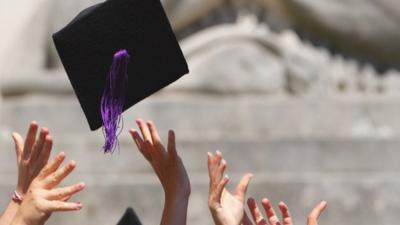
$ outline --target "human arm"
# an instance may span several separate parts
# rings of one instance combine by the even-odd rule
[[[15,145],[18,173],[18,178],[16,188],[12,199],[3,213],[0,218],[0,225],[9,225],[15,216],[24,197],[32,181],[47,162],[49,157],[52,146],[52,139],[47,128],[42,128],[37,138],[37,135],[39,128],[38,122],[32,121],[27,132],[25,141],[20,134],[13,132],[12,137]]]
[[[139,150],[150,164],[161,183],[164,191],[165,197],[164,208],[160,225],[186,225],[188,202],[191,190],[189,178],[181,158],[178,154],[176,149],[175,136],[174,131],[170,130],[168,136],[168,141],[167,148],[164,147],[155,125],[149,120],[146,124],[143,120],[139,119],[136,121],[141,133],[141,136],[135,128],[130,130],[131,135]]]

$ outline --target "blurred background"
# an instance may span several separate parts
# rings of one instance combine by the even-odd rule
[[[86,207],[79,213],[54,214],[48,224],[84,224],[109,225],[116,224],[127,206],[133,206],[144,224],[159,224],[163,204],[163,191],[150,167],[138,152],[127,133],[137,117],[154,120],[165,140],[168,128],[176,129],[179,150],[191,178],[192,188],[188,225],[212,225],[207,206],[208,180],[206,162],[206,151],[222,150],[228,162],[227,172],[232,179],[230,188],[234,188],[239,178],[246,172],[255,173],[248,194],[257,198],[269,197],[276,206],[280,200],[288,203],[294,217],[295,224],[305,224],[308,212],[319,200],[327,200],[330,206],[321,219],[320,225],[353,224],[368,224],[393,225],[400,221],[400,150],[400,2],[396,0],[162,0],[163,4],[188,61],[191,73],[165,89],[143,101],[125,113],[124,130],[120,137],[120,150],[111,155],[105,155],[100,151],[104,140],[101,130],[91,133],[51,41],[51,34],[60,29],[83,9],[100,1],[90,0],[0,0],[0,207],[4,210],[16,185],[16,163],[11,131],[25,133],[30,121],[34,120],[49,128],[55,140],[54,153],[64,150],[69,158],[79,162],[76,171],[64,184],[84,180],[89,187],[77,197]]]

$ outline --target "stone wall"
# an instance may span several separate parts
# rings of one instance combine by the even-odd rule
[[[400,121],[396,119],[400,109],[396,103],[399,99],[390,96],[361,99],[357,96],[342,98],[321,97],[317,98],[287,98],[283,97],[269,98],[264,95],[221,96],[206,94],[180,94],[173,91],[165,91],[144,101],[125,114],[125,128],[134,126],[134,118],[155,119],[164,140],[169,127],[177,131],[178,148],[186,164],[193,187],[189,216],[190,224],[211,224],[206,201],[208,182],[206,164],[206,152],[220,149],[224,152],[229,163],[227,172],[235,184],[246,171],[256,174],[248,193],[258,198],[266,195],[276,204],[283,199],[291,206],[296,223],[304,223],[305,215],[315,202],[323,199],[330,202],[330,207],[319,224],[332,225],[341,222],[344,217],[348,223],[368,224],[372,221],[381,224],[393,224],[398,218],[399,204],[394,196],[398,195],[399,186],[398,171]],[[146,224],[157,224],[162,209],[162,189],[150,168],[136,149],[125,130],[120,139],[121,149],[113,155],[105,155],[100,151],[103,140],[101,131],[90,133],[85,120],[74,96],[33,94],[28,96],[8,97],[3,101],[1,122],[2,132],[2,169],[0,174],[1,206],[5,206],[14,187],[16,172],[13,145],[9,135],[11,131],[24,132],[29,121],[33,119],[50,128],[55,140],[55,152],[65,150],[69,159],[76,159],[79,167],[66,184],[84,180],[88,185],[87,190],[75,198],[85,203],[85,208],[79,213],[55,214],[48,224],[114,224],[126,206],[133,206]]]

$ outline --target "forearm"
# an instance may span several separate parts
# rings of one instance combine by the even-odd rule
[[[10,201],[10,202],[7,207],[3,214],[1,215],[0,220],[0,225],[10,225],[12,222],[15,216],[16,215],[20,205],[13,201]]]
[[[189,197],[184,196],[182,197],[176,198],[172,198],[166,197],[161,223],[161,225],[186,225],[187,217],[188,203]]]
[[[12,221],[10,224],[11,225],[29,225],[23,221],[21,217],[16,216]]]

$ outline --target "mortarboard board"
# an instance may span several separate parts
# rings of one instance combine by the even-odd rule
[[[59,55],[91,129],[95,130],[104,125],[104,129],[107,141],[104,147],[105,152],[113,151],[115,147],[116,132],[122,112],[145,98],[175,81],[188,72],[188,67],[162,6],[159,0],[108,0],[84,10],[64,28],[53,35],[53,39]]]
[[[128,208],[121,219],[120,220],[117,225],[141,225],[141,223],[139,219],[136,214],[132,208]]]

